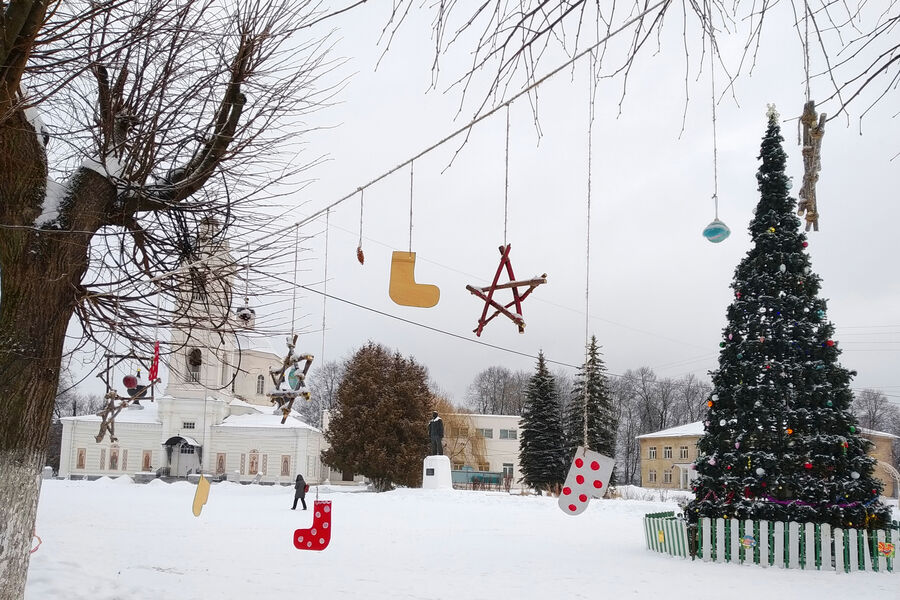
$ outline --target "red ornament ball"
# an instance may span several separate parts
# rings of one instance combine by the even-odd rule
[[[811,462],[806,462],[804,465],[805,468],[808,469],[812,469],[812,465],[813,466]]]
[[[138,380],[136,376],[132,375],[126,375],[123,379],[123,383],[127,389],[135,389],[138,385]]]
[[[807,243],[809,242],[805,241],[801,243],[803,248],[807,248],[809,244]]]
[[[833,347],[835,343],[833,340],[828,340],[827,339],[826,344],[828,347]]]

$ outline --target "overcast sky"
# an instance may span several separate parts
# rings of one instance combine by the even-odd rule
[[[684,132],[679,138],[685,97],[684,60],[680,35],[664,35],[661,53],[645,52],[632,72],[620,115],[621,79],[600,82],[593,135],[589,329],[598,339],[611,373],[649,365],[659,376],[678,378],[690,372],[704,379],[715,368],[734,269],[749,248],[747,226],[758,197],[755,177],[767,103],[774,103],[785,119],[800,115],[804,99],[802,51],[790,26],[765,34],[754,73],[739,80],[734,93],[718,105],[719,217],[732,228],[731,238],[715,246],[700,235],[714,215],[711,111],[708,70],[697,81],[696,64],[691,65],[690,96]],[[342,359],[371,339],[424,363],[435,383],[459,404],[476,373],[492,365],[532,371],[535,360],[470,342],[483,303],[466,291],[465,284],[486,285],[496,270],[503,236],[505,118],[502,112],[477,126],[451,167],[442,173],[460,144],[451,143],[415,162],[413,251],[417,253],[416,281],[440,287],[440,303],[432,309],[397,306],[388,297],[391,251],[408,249],[409,183],[408,168],[365,191],[363,267],[356,260],[360,206],[356,198],[331,211],[328,241],[328,294],[465,338],[459,339],[334,300],[327,303],[323,358],[322,296],[305,292],[299,299],[300,350],[315,353],[317,362]],[[548,359],[577,366],[583,361],[585,333],[588,87],[586,62],[539,87],[541,139],[536,136],[531,107],[523,100],[511,105],[508,232],[513,266],[518,279],[547,272],[549,281],[524,302],[525,335],[503,317],[489,323],[479,340],[532,356],[542,349]],[[897,263],[898,161],[889,161],[900,149],[900,129],[889,108],[896,95],[867,116],[861,137],[855,119],[831,121],[826,128],[818,193],[821,231],[809,234],[812,266],[823,278],[822,290],[846,367],[858,371],[853,388],[875,387],[899,399],[900,269]],[[456,119],[460,93],[444,90],[470,59],[461,46],[444,58],[438,90],[429,92],[433,54],[428,11],[413,11],[376,71],[375,65],[385,46],[377,41],[388,15],[386,3],[367,3],[326,22],[337,30],[336,54],[349,60],[334,77],[352,75],[337,105],[314,115],[312,125],[333,126],[308,137],[307,153],[328,155],[330,160],[310,174],[317,181],[290,199],[298,207],[285,224],[318,210],[432,144],[471,119],[473,106],[468,104]],[[309,242],[300,281],[321,290],[325,264],[325,237],[319,234]],[[802,165],[795,120],[782,124],[790,171],[799,192]],[[736,64],[742,43],[719,38],[727,59]],[[827,93],[823,81],[812,83],[813,99]],[[306,234],[324,232],[324,219],[307,227]],[[290,330],[289,313],[281,312],[285,330]]]

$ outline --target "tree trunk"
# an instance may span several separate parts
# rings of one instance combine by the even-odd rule
[[[41,480],[40,471],[44,462],[66,328],[73,311],[71,276],[76,269],[61,273],[44,261],[34,260],[29,263],[4,264],[0,286],[0,390],[0,516],[0,579],[0,600],[17,600],[23,597]]]

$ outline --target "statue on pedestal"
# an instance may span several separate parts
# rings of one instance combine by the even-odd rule
[[[443,421],[434,410],[432,419],[429,423],[428,428],[430,443],[430,455],[443,455],[442,439],[444,432]]]

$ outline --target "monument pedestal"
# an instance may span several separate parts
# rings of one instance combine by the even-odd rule
[[[441,455],[433,455],[431,456],[426,456],[423,462],[423,489],[453,489],[451,474],[451,465],[449,457]]]

